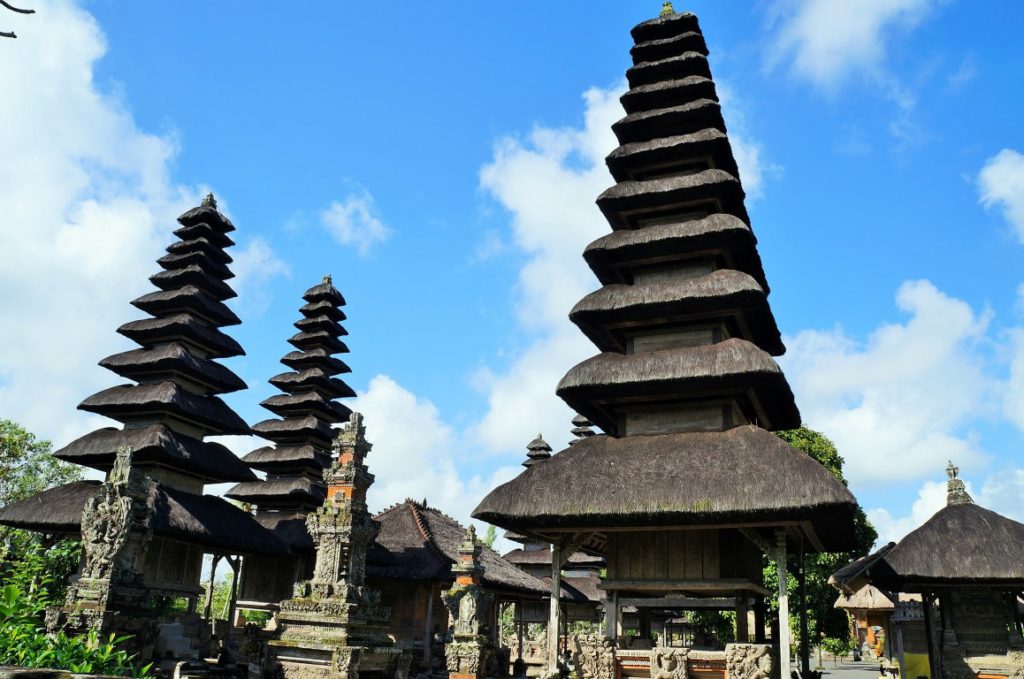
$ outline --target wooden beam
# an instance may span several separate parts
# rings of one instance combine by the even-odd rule
[[[603,590],[672,591],[721,592],[731,594],[738,591],[747,591],[765,596],[769,593],[765,588],[742,578],[732,578],[728,579],[700,580],[603,580],[597,586]]]
[[[754,530],[750,529],[740,529],[739,531],[743,536],[760,549],[763,554],[770,557],[774,552],[774,546],[762,536]]]
[[[693,609],[726,610],[732,610],[735,606],[735,598],[697,598],[678,595],[667,595],[658,597],[623,597],[618,599],[619,605],[624,606],[668,608]]]

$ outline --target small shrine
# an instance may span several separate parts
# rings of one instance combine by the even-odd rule
[[[396,647],[387,634],[391,610],[380,603],[380,592],[365,585],[367,554],[377,535],[380,526],[371,517],[366,505],[366,493],[374,478],[367,468],[365,458],[373,446],[366,440],[362,415],[353,412],[337,441],[336,458],[324,474],[327,487],[325,501],[317,511],[306,516],[306,527],[317,549],[313,578],[295,584],[294,597],[281,602],[277,617],[280,628],[276,638],[268,643],[271,664],[285,679],[319,677],[326,679],[356,679],[363,674],[377,674],[402,679],[407,676],[411,657]]]
[[[488,660],[494,649],[489,640],[488,622],[494,597],[481,586],[483,568],[480,562],[482,547],[476,536],[475,530],[471,525],[466,532],[464,540],[459,547],[459,562],[452,569],[456,576],[455,584],[442,597],[449,613],[453,628],[452,641],[445,648],[448,674],[451,679],[483,679],[486,675]]]
[[[919,667],[935,679],[973,679],[977,677],[1024,677],[1024,630],[1018,604],[1024,594],[1024,525],[975,504],[952,462],[947,467],[947,505],[897,543],[890,543],[873,554],[857,560],[832,575],[831,582],[844,593],[853,594],[868,585],[889,593],[913,593],[921,596],[924,643],[914,644],[927,653],[926,663],[918,663],[903,650],[907,643],[898,638],[896,644],[902,667]]]
[[[333,425],[348,421],[351,411],[335,399],[355,396],[352,389],[336,376],[350,372],[350,368],[333,354],[349,352],[340,338],[348,333],[341,323],[346,317],[342,309],[346,301],[333,284],[331,276],[325,276],[322,282],[304,292],[300,320],[293,324],[299,332],[287,340],[296,350],[289,352],[280,361],[291,370],[270,378],[269,383],[283,392],[263,400],[261,405],[278,417],[259,422],[252,427],[254,433],[275,445],[258,447],[242,459],[251,468],[266,473],[266,479],[239,483],[226,492],[225,496],[254,506],[256,521],[272,532],[290,548],[288,557],[250,557],[245,560],[240,579],[240,608],[274,611],[280,601],[290,597],[296,582],[312,578],[315,558],[314,545],[306,529],[306,517],[322,505],[327,493],[323,472],[331,465],[331,450],[337,431]]]

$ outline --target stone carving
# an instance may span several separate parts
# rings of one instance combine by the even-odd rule
[[[682,648],[658,647],[651,651],[651,679],[686,679],[687,673],[687,656],[690,649]]]
[[[1024,679],[1024,652],[1018,651],[1013,651],[1008,654],[1008,657],[1010,669],[1010,679]]]
[[[614,642],[609,638],[600,635],[592,634],[590,635],[576,635],[572,638],[573,652],[573,659],[581,679],[615,679],[615,651]]]
[[[727,674],[727,679],[769,679],[772,675],[774,662],[771,653],[771,645],[763,644],[738,644],[727,644],[725,648],[725,658]]]
[[[476,678],[484,676],[487,666],[487,659],[492,652],[486,635],[487,629],[483,622],[490,607],[493,595],[484,591],[481,584],[483,568],[480,562],[482,546],[477,539],[474,528],[470,525],[459,548],[459,562],[452,569],[456,576],[456,582],[450,590],[442,594],[442,599],[453,620],[453,642],[446,646],[446,661],[450,672],[464,679],[471,677]]]
[[[361,656],[361,649],[349,647],[340,647],[334,649],[332,659],[332,677],[343,678],[358,677],[358,669]]]

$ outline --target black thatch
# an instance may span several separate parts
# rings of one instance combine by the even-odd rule
[[[307,477],[292,477],[294,478],[272,479],[240,483],[231,488],[225,493],[225,497],[244,502],[258,504],[262,507],[269,507],[279,505],[303,505],[316,506],[322,504],[326,497],[326,486]]]
[[[333,377],[319,367],[311,367],[298,372],[283,373],[270,378],[269,383],[285,392],[293,393],[311,390],[330,398],[338,398],[355,397],[355,392],[341,380]]]
[[[264,528],[250,515],[224,499],[215,496],[193,494],[155,483],[152,487],[150,502],[153,509],[151,524],[154,534],[198,544],[215,553],[266,555],[287,554],[290,549],[273,534]]]
[[[552,448],[543,438],[539,433],[538,436],[527,445],[527,458],[521,466],[528,467],[542,460],[549,458],[551,455]]]
[[[315,552],[316,546],[309,534],[306,525],[306,514],[301,512],[257,512],[255,519],[262,526],[273,533],[279,540],[288,546],[292,553],[304,552],[309,553]]]
[[[549,548],[529,550],[519,548],[510,551],[503,555],[504,559],[514,564],[533,565],[550,565],[552,561],[552,552]],[[572,554],[564,567],[566,569],[595,568],[604,568],[607,561],[602,557],[589,555],[582,552]]]
[[[200,545],[215,553],[264,554],[287,554],[289,549],[270,532],[258,524],[253,517],[221,498],[190,493],[153,482],[149,496],[150,526],[156,536],[181,540]],[[79,481],[47,490],[37,496],[0,508],[0,524],[41,532],[75,535],[81,533],[81,520],[85,505],[101,489],[98,481]]]
[[[910,533],[890,549],[865,567],[864,574],[871,583],[891,591],[915,591],[936,586],[988,585],[1017,590],[1024,588],[1024,525],[973,503],[949,505],[941,509],[920,527]]]
[[[726,268],[737,269],[752,276],[768,295],[769,290],[760,259],[756,249],[756,239],[748,225],[735,216],[717,213],[702,219],[647,227],[643,229],[616,231],[592,242],[584,251],[584,258],[600,281],[604,284],[633,282],[624,265],[645,260],[665,259],[668,253],[709,252],[721,252]]]
[[[663,16],[640,23],[631,30],[631,35],[637,44],[649,41],[668,39],[688,33],[701,33],[697,18],[694,14],[687,12],[680,12]]]
[[[205,239],[212,245],[222,248],[232,247],[235,243],[231,238],[220,232],[212,228],[205,223],[199,223],[194,225],[181,227],[173,231],[173,234],[177,236],[183,241],[190,241],[200,239]]]
[[[808,521],[829,551],[844,551],[852,547],[855,500],[847,488],[818,462],[757,426],[739,426],[724,432],[683,433],[616,438],[604,435],[590,437],[521,473],[517,478],[493,490],[472,513],[474,518],[511,530],[525,531],[562,527],[589,528],[674,526]]]
[[[677,80],[670,80],[632,88],[619,98],[627,114],[659,108],[678,105],[683,102],[701,99],[718,100],[714,82],[710,79],[697,76],[690,76]]]
[[[710,79],[711,75],[706,55],[696,52],[683,52],[671,55],[659,60],[641,62],[626,71],[627,79],[631,88],[670,80],[676,80],[692,76],[704,77]]]
[[[314,349],[309,351],[292,351],[282,357],[281,363],[296,370],[304,370],[315,367],[321,369],[327,376],[352,372],[350,367],[342,361],[332,356],[324,349]]]
[[[177,374],[191,382],[204,386],[208,393],[228,393],[245,389],[247,385],[234,372],[213,360],[196,356],[178,341],[153,347],[133,350],[113,355],[101,360],[99,365],[121,376],[138,381],[149,381],[171,379]]]
[[[634,65],[643,62],[656,61],[687,52],[695,52],[707,56],[708,50],[703,36],[698,32],[691,31],[668,38],[647,41],[636,44],[630,51]]]
[[[738,178],[738,170],[727,135],[722,130],[709,127],[692,133],[655,138],[648,141],[640,141],[619,146],[606,158],[606,164],[616,181],[643,180],[648,178],[678,173],[695,172],[711,166]]]
[[[133,459],[136,464],[156,464],[187,472],[212,483],[248,481],[257,479],[252,471],[227,448],[215,442],[205,442],[177,433],[160,424],[124,430],[110,428],[99,429],[79,438],[52,454],[59,459],[104,471],[111,470],[119,447],[127,446],[133,449]]]
[[[321,417],[329,421],[338,422],[345,420],[350,416],[351,410],[347,406],[325,398],[316,392],[303,392],[295,395],[283,394],[276,395],[263,400],[259,405],[282,417],[313,415]]]
[[[282,470],[323,469],[330,465],[330,454],[325,450],[314,445],[299,445],[266,446],[256,449],[244,456],[242,460],[251,467],[262,471],[271,472]]]
[[[368,563],[368,574],[372,576],[402,579],[452,581],[451,565],[457,562],[459,545],[463,541],[466,530],[456,520],[435,509],[424,506],[411,500],[407,500],[374,517],[382,525],[376,542],[391,554],[390,564]],[[496,552],[485,546],[481,554],[481,562],[484,568],[483,583],[490,588],[504,591],[530,593],[542,595],[549,590],[542,582],[501,558]]]
[[[100,481],[82,480],[49,489],[29,498],[10,503],[0,509],[0,524],[11,527],[43,533],[73,535],[79,533],[83,509],[87,501],[99,491]]]
[[[616,423],[596,401],[615,402],[660,396],[679,399],[701,392],[745,394],[748,390],[755,390],[767,421],[759,424],[776,429],[788,429],[800,426],[800,417],[790,388],[783,374],[771,356],[746,340],[731,338],[711,345],[672,348],[633,354],[603,353],[581,362],[571,369],[559,383],[556,392],[571,408],[585,416],[606,431],[615,431]]]
[[[570,313],[570,319],[603,351],[626,352],[622,327],[655,321],[667,324],[704,319],[732,317],[741,337],[754,343],[773,356],[780,356],[786,351],[763,290],[752,277],[739,271],[723,269],[689,280],[630,285],[618,284],[606,286],[583,298]]]
[[[600,587],[600,577],[594,574],[583,576],[561,576],[561,591],[560,598],[576,604],[599,603],[605,599],[605,593]],[[550,587],[550,578],[548,577],[543,579]]]
[[[188,285],[174,290],[149,293],[131,302],[133,306],[156,316],[164,316],[179,313],[188,313],[199,317],[218,327],[241,324],[240,318],[224,304],[192,285]]]
[[[184,257],[188,255],[197,255],[196,260],[187,264],[196,264],[223,279],[232,278],[233,274],[225,267],[233,261],[232,257],[221,247],[215,245],[205,238],[198,238],[190,240],[180,240],[173,243],[166,248],[169,257]],[[212,270],[211,263],[222,267],[229,274],[221,277],[218,272]],[[166,270],[180,268],[180,266],[165,266]]]
[[[305,332],[310,332],[325,331],[338,336],[344,336],[348,335],[348,331],[336,321],[325,314],[314,316],[304,317],[292,325],[298,329]]]
[[[720,104],[716,101],[708,99],[699,99],[673,106],[631,113],[613,124],[612,128],[621,144],[640,143],[671,136],[678,136],[690,134],[709,128],[717,129],[724,132],[726,128],[722,116]]]
[[[846,593],[853,593],[866,581],[861,578],[867,568],[887,553],[895,546],[895,542],[889,542],[879,550],[863,557],[857,558],[831,575],[828,580],[829,584]]]
[[[336,432],[327,424],[312,416],[299,419],[290,418],[282,420],[274,419],[265,420],[253,425],[252,432],[275,443],[290,444],[299,444],[310,443],[329,450]]]
[[[104,390],[87,398],[79,405],[79,409],[103,415],[124,423],[132,422],[147,416],[159,417],[168,415],[202,428],[209,434],[232,434],[247,435],[251,432],[245,422],[221,400],[214,396],[199,396],[188,391],[173,382],[166,381],[154,384],[122,385]]]
[[[165,270],[150,277],[150,281],[157,287],[165,291],[176,289],[188,285],[193,285],[215,299],[221,301],[237,297],[236,293],[225,283],[212,275],[197,264],[189,264],[183,267]]]
[[[338,322],[345,321],[347,317],[344,311],[337,307],[329,299],[316,302],[310,302],[300,307],[299,312],[308,317],[319,316],[326,316],[331,319]]]
[[[303,294],[303,299],[311,303],[322,302],[324,301],[329,302],[336,306],[344,306],[346,303],[344,298],[340,292],[334,287],[330,280],[326,281],[318,285],[312,287]]]
[[[349,350],[346,344],[329,333],[321,331],[310,333],[303,332],[297,333],[288,339],[288,342],[297,348],[305,351],[318,349],[322,349],[332,353],[348,353]]]
[[[204,204],[191,209],[179,216],[177,221],[183,226],[195,226],[201,224],[205,224],[220,233],[225,234],[235,230],[234,226],[229,219],[217,210],[215,205],[210,205]]]
[[[690,209],[706,209],[708,213],[723,212],[734,215],[749,223],[749,219],[743,202],[744,192],[737,178],[722,170],[710,169],[695,174],[670,176],[640,181],[619,182],[598,196],[597,203],[614,230],[641,228],[641,222],[671,218],[673,214]]]
[[[150,346],[178,339],[192,344],[203,350],[211,358],[224,358],[245,355],[244,351],[236,340],[189,314],[183,313],[160,318],[145,319],[127,323],[118,328],[117,332],[143,346]]]
[[[173,271],[192,266],[199,266],[211,276],[223,281],[235,276],[223,263],[210,257],[205,249],[191,252],[185,252],[178,254],[168,254],[158,259],[157,263],[167,271]],[[205,238],[197,241],[189,241],[189,243],[205,242]],[[183,241],[179,241],[174,244],[179,244]]]

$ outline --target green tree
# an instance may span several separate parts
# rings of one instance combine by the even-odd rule
[[[488,525],[487,529],[481,541],[486,546],[493,549],[497,536],[497,532],[496,527],[492,525]]]
[[[805,600],[803,604],[808,618],[808,641],[823,638],[843,639],[849,636],[848,619],[845,612],[832,606],[838,594],[827,582],[829,576],[850,560],[867,554],[877,539],[877,533],[862,510],[858,507],[854,516],[855,546],[852,552],[809,554],[804,557],[805,589]],[[798,429],[776,432],[778,436],[794,447],[806,453],[819,462],[846,486],[843,470],[844,461],[833,442],[824,435],[802,426]],[[796,574],[798,559],[791,556],[788,566],[788,583],[790,618],[794,633],[799,636],[799,616],[801,605]],[[773,611],[778,609],[777,593],[778,583],[776,564],[767,558],[764,573],[765,585],[772,593],[769,603]]]

